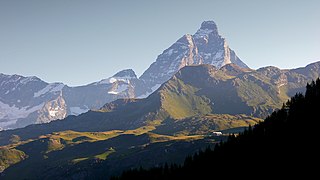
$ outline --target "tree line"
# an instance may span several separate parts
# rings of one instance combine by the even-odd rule
[[[112,178],[113,180],[142,179],[210,179],[242,177],[249,179],[271,178],[300,176],[303,175],[304,179],[311,176],[317,172],[319,153],[318,145],[319,139],[319,133],[320,93],[320,78],[307,84],[305,94],[298,93],[285,103],[281,109],[274,112],[262,122],[252,127],[247,128],[244,132],[237,135],[230,135],[227,141],[217,144],[214,149],[209,148],[200,151],[192,156],[187,157],[182,165],[172,164],[166,164],[160,167],[156,167],[148,169],[141,168],[124,171],[121,176]]]

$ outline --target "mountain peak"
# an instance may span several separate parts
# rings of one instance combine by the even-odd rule
[[[253,71],[249,68],[240,67],[239,65],[232,63],[228,63],[230,64],[227,64],[221,67],[220,70],[224,72],[229,75],[233,76],[237,76],[243,73]]]
[[[106,79],[102,79],[102,80],[93,84],[97,85],[106,84],[111,84],[115,82],[120,81],[127,83],[130,83],[130,80],[135,79],[137,79],[137,77],[135,73],[132,69],[126,69],[121,71],[120,71],[112,76],[112,77]]]
[[[219,39],[220,35],[219,35],[217,26],[215,22],[213,21],[204,21],[204,23],[203,21],[199,30],[195,33],[193,37],[197,39],[203,39],[204,37],[208,37],[210,33],[212,36],[212,34]]]
[[[27,76],[27,77],[15,74],[11,75],[7,75],[7,74],[0,73],[0,82],[1,80],[3,84],[4,82],[11,83],[17,83],[26,84],[30,82],[40,81],[42,80],[35,76]]]
[[[180,69],[180,70],[174,75],[180,79],[182,79],[186,82],[191,82],[195,84],[197,84],[200,79],[208,79],[209,76],[210,78],[210,74],[215,74],[213,73],[218,71],[218,70],[215,66],[207,64],[201,64],[199,65],[194,65],[186,66]]]
[[[132,69],[127,69],[120,71],[114,75],[112,76],[115,77],[126,77],[137,78],[136,74],[135,73]]]
[[[163,83],[170,79],[175,73],[179,71],[182,67],[186,66],[202,64],[209,64],[213,65],[218,68],[230,63],[234,63],[243,68],[248,68],[248,66],[240,60],[240,59],[236,54],[227,44],[226,40],[219,35],[218,29],[216,23],[213,21],[204,21],[194,35],[187,34],[183,36],[161,54],[157,58],[155,62],[144,72],[140,79],[144,81],[149,93],[153,87],[159,87],[158,85]]]
[[[213,21],[206,21],[202,22],[200,29],[205,30],[217,30],[217,26],[215,22]]]

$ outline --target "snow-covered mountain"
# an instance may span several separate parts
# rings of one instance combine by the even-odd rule
[[[135,97],[135,87],[139,82],[133,70],[123,70],[111,77],[88,85],[76,87],[70,87],[61,83],[47,83],[36,77],[25,77],[17,75],[10,75],[0,74],[0,130],[3,129],[17,128],[26,126],[30,124],[45,123],[55,120],[64,118],[69,115],[78,115],[92,109],[98,109],[107,102],[110,102],[120,98],[131,98]]]
[[[92,109],[98,109],[107,103],[120,98],[145,98],[155,91],[165,82],[169,79],[184,66],[200,64],[208,64],[213,65],[219,68],[227,64],[233,63],[243,68],[249,68],[236,55],[234,51],[230,49],[225,39],[219,35],[216,24],[212,21],[206,21],[201,24],[200,28],[194,35],[186,34],[157,57],[156,61],[145,71],[139,79],[133,70],[127,69],[119,72],[109,78],[83,86],[75,87],[70,87],[61,83],[47,83],[36,77],[25,77],[17,75],[0,75],[0,130],[3,129],[23,127],[35,123],[46,123],[55,120],[64,118],[69,115],[78,115]]]
[[[133,86],[138,80],[138,79],[135,73],[132,69],[126,69],[117,73],[113,76],[107,79],[104,79],[98,82],[94,83],[96,85],[107,84],[111,84],[112,86],[112,87],[108,93],[113,95],[124,94],[124,93],[129,97],[133,97],[135,96],[134,91],[134,86]]]
[[[147,91],[141,94],[148,94],[156,89],[161,84],[165,82],[169,79],[180,69],[185,66],[191,65],[202,64],[208,64],[213,65],[219,68],[227,64],[233,63],[243,68],[248,68],[248,66],[241,61],[237,56],[234,51],[230,49],[225,39],[219,35],[217,25],[212,21],[204,21],[201,26],[194,35],[187,34],[182,37],[176,42],[157,57],[156,61],[146,70],[140,78],[145,84]]]

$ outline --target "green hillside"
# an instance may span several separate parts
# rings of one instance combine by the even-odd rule
[[[216,178],[237,178],[244,177],[252,179],[283,177],[302,177],[305,179],[313,179],[318,173],[316,164],[318,155],[317,147],[318,137],[318,124],[319,116],[318,111],[320,104],[320,78],[308,85],[305,95],[297,94],[284,104],[280,110],[274,112],[263,121],[251,128],[249,128],[238,136],[231,135],[226,142],[221,143],[213,149],[208,148],[193,155],[186,158],[182,166],[174,164],[160,167],[154,167],[147,170],[141,168],[124,172],[119,178],[113,178],[118,180],[133,179],[205,179],[213,175]]]
[[[18,164],[9,168],[4,172],[5,178],[12,179],[23,179],[23,177],[34,178],[48,178],[58,176],[63,176],[68,172],[76,173],[77,169],[85,168],[94,164],[94,167],[107,166],[104,164],[116,163],[119,168],[104,172],[100,172],[106,176],[110,176],[127,168],[129,163],[133,167],[137,167],[141,165],[152,167],[154,164],[163,163],[167,161],[174,162],[182,162],[185,156],[194,153],[199,149],[209,146],[213,146],[222,140],[226,139],[227,135],[219,136],[211,136],[212,132],[219,130],[223,130],[238,127],[245,127],[259,123],[260,119],[242,115],[237,116],[227,115],[210,115],[177,120],[170,119],[131,130],[116,130],[101,132],[81,132],[68,130],[39,136],[38,138],[20,141],[5,147],[11,151],[18,151],[25,155],[26,158],[17,159]],[[166,152],[161,157],[155,158],[151,155],[158,152],[160,148],[165,150],[166,146],[170,146],[174,151],[171,158]],[[127,162],[128,158],[133,160],[137,156],[146,157],[153,158],[152,163],[139,160],[139,164],[134,164],[135,161]],[[6,168],[14,163],[4,162]],[[57,171],[57,167],[62,167],[66,170],[61,170]],[[190,149],[187,151],[183,150],[185,146]],[[17,170],[21,173],[16,174]],[[92,169],[87,171],[93,171]]]
[[[27,158],[26,154],[23,152],[13,148],[0,147],[0,173],[10,166],[19,162]]]

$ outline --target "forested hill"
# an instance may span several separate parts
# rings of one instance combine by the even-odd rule
[[[307,85],[305,94],[297,94],[284,104],[282,109],[272,113],[265,121],[260,123],[253,128],[249,128],[243,133],[237,136],[230,136],[228,141],[217,146],[212,150],[208,149],[186,158],[185,162],[182,166],[178,165],[168,165],[147,170],[141,169],[127,171],[123,173],[121,177],[113,179],[198,179],[212,179],[238,177],[245,177],[257,179],[268,177],[279,177],[279,175],[289,177],[302,175],[306,178],[316,173],[315,169],[318,166],[317,157],[319,158],[319,153],[316,148],[319,141],[318,131],[320,103],[320,78],[315,81]]]

